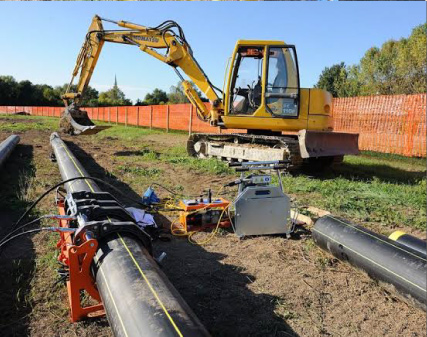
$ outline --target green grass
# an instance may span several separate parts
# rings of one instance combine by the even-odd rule
[[[358,156],[347,156],[343,164],[336,169],[310,176],[306,174],[288,175],[284,177],[283,181],[286,192],[295,195],[299,205],[308,205],[325,209],[333,213],[361,223],[380,223],[388,226],[405,225],[424,230],[426,226],[426,160],[422,158],[409,158],[401,156],[364,151]],[[128,182],[140,184],[149,184],[154,178],[159,179],[166,173],[166,166],[178,166],[199,173],[225,176],[226,181],[230,180],[228,175],[237,175],[226,164],[215,159],[200,160],[187,155],[182,132],[171,132],[167,134],[160,130],[112,125],[113,127],[92,137],[92,141],[107,140],[109,145],[117,148],[116,158],[120,163],[114,171]],[[45,129],[44,126],[55,128],[58,122],[56,118],[15,116],[13,118],[33,120],[37,123],[25,123],[21,126],[12,125],[17,129]],[[7,120],[8,116],[0,116],[0,127],[12,127]],[[162,139],[168,139],[172,146],[161,143]],[[152,135],[156,135],[156,141],[151,140]],[[123,154],[119,151],[125,148]],[[143,168],[140,163],[145,163]]]
[[[299,205],[310,205],[331,211],[345,217],[365,222],[377,222],[388,225],[397,225],[402,224],[421,229],[425,229],[426,219],[426,180],[421,180],[416,184],[405,184],[384,182],[377,178],[370,181],[351,180],[341,176],[331,179],[316,178],[300,175],[294,177],[288,176],[283,179],[284,188],[286,192],[296,195]]]
[[[156,176],[163,172],[161,169],[155,168],[150,168],[136,167],[120,165],[119,167],[118,165],[118,170],[125,174],[128,173],[139,176],[152,177]]]
[[[0,115],[0,130],[3,131],[14,133],[24,132],[30,130],[46,130],[53,131],[57,130],[58,126],[58,118],[36,116],[32,116],[12,115]]]
[[[158,130],[153,129],[151,130],[147,128],[127,127],[120,125],[116,126],[111,124],[112,127],[101,132],[95,135],[96,139],[116,138],[126,142],[134,142],[148,135],[159,134],[163,132]],[[97,125],[110,125],[109,123],[96,122]]]
[[[426,163],[424,158],[409,158],[396,155],[371,152],[365,151],[359,156],[347,156],[343,164],[336,169],[313,176],[302,174],[285,176],[283,181],[286,192],[296,195],[299,205],[308,205],[318,207],[355,221],[371,223],[380,223],[388,226],[405,225],[424,230],[426,226]],[[167,148],[162,148],[160,153],[145,148],[141,156],[121,157],[127,164],[136,164],[141,161],[156,163],[161,162],[184,167],[198,172],[219,175],[232,175],[236,174],[226,164],[215,159],[200,160],[187,155],[185,146],[179,145]],[[149,139],[149,137],[140,138],[160,131],[119,126],[114,128],[114,134],[118,139],[126,142],[137,139]]]
[[[208,159],[202,160],[188,155],[184,146],[176,146],[165,150],[162,154],[159,159],[163,161],[171,164],[183,166],[183,167],[203,173],[209,173],[218,175],[227,174],[232,174],[235,172],[230,169],[226,163],[219,161],[215,159]]]

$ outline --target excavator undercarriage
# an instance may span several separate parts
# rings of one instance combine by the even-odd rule
[[[332,132],[324,132],[301,130],[298,134],[292,135],[276,135],[242,134],[238,133],[234,134],[192,134],[189,138],[187,144],[187,150],[188,154],[199,158],[216,158],[230,162],[237,161],[258,161],[281,160],[290,160],[291,162],[289,169],[293,171],[305,168],[315,169],[321,169],[336,164],[341,163],[344,155],[351,154],[355,155],[359,153],[357,145],[358,141],[358,135],[345,133]]]

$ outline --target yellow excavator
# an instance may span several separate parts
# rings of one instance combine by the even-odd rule
[[[92,134],[101,131],[104,127],[94,125],[85,111],[80,108],[82,99],[100,55],[104,42],[119,43],[137,47],[142,51],[171,66],[180,78],[185,94],[196,110],[200,119],[222,129],[242,129],[246,132],[236,133],[193,134],[188,138],[187,149],[189,154],[201,158],[214,157],[230,161],[257,161],[290,160],[294,169],[307,165],[320,168],[341,161],[345,154],[358,154],[358,134],[333,132],[333,122],[331,114],[332,95],[322,89],[306,89],[300,87],[299,72],[296,48],[281,41],[249,40],[238,40],[229,63],[228,76],[222,90],[212,84],[197,61],[181,27],[174,21],[168,20],[155,27],[148,27],[124,21],[115,21],[95,16],[92,21],[77,60],[69,86],[62,98],[66,107],[62,115],[60,125],[63,131],[73,134]],[[207,107],[196,92],[192,83],[208,98],[211,104]],[[108,30],[103,28],[103,20],[115,24],[122,29]],[[72,92],[74,78],[79,76],[76,92]],[[185,73],[191,81],[185,80],[180,71]]]

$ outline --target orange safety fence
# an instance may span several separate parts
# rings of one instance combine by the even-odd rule
[[[333,103],[334,131],[359,133],[359,149],[388,153],[393,153],[411,157],[426,157],[426,95],[422,94],[415,95],[373,96],[344,98],[334,98]],[[200,120],[191,104],[176,104],[173,105],[135,106],[105,107],[92,107],[84,108],[92,120],[112,123],[170,130],[180,130],[189,132],[216,133],[222,133],[242,132],[242,130],[221,130]],[[0,106],[0,114],[27,114],[41,116],[60,117],[63,107]]]
[[[334,98],[333,103],[334,130],[338,131],[359,133],[359,149],[387,153],[391,153],[398,154],[410,157],[426,157],[426,94],[417,94],[415,95],[371,96],[346,98]]]

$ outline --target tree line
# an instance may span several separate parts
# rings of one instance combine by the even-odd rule
[[[11,76],[0,76],[0,105],[7,106],[64,106],[61,95],[66,92],[68,85],[57,86],[53,87],[46,84],[34,84],[27,80],[18,82]],[[84,93],[81,105],[90,107],[103,106],[116,106],[133,105],[132,101],[126,97],[122,90],[118,86],[114,85],[111,89],[100,93],[92,87],[88,86]],[[134,105],[150,105],[167,104],[190,103],[184,93],[181,83],[179,83],[175,86],[171,86],[169,93],[157,88],[145,95],[144,99],[138,99]],[[75,92],[77,86],[73,85],[70,91]],[[200,91],[195,88],[204,101],[208,100],[203,98]]]
[[[386,41],[380,48],[376,47],[370,48],[364,55],[358,64],[349,66],[342,62],[325,68],[321,74],[315,87],[324,89],[332,93],[333,97],[346,97],[370,95],[387,95],[426,93],[426,78],[427,74],[426,55],[426,46],[427,24],[422,24],[413,29],[411,35],[407,38],[403,38],[397,41],[393,40]]]

